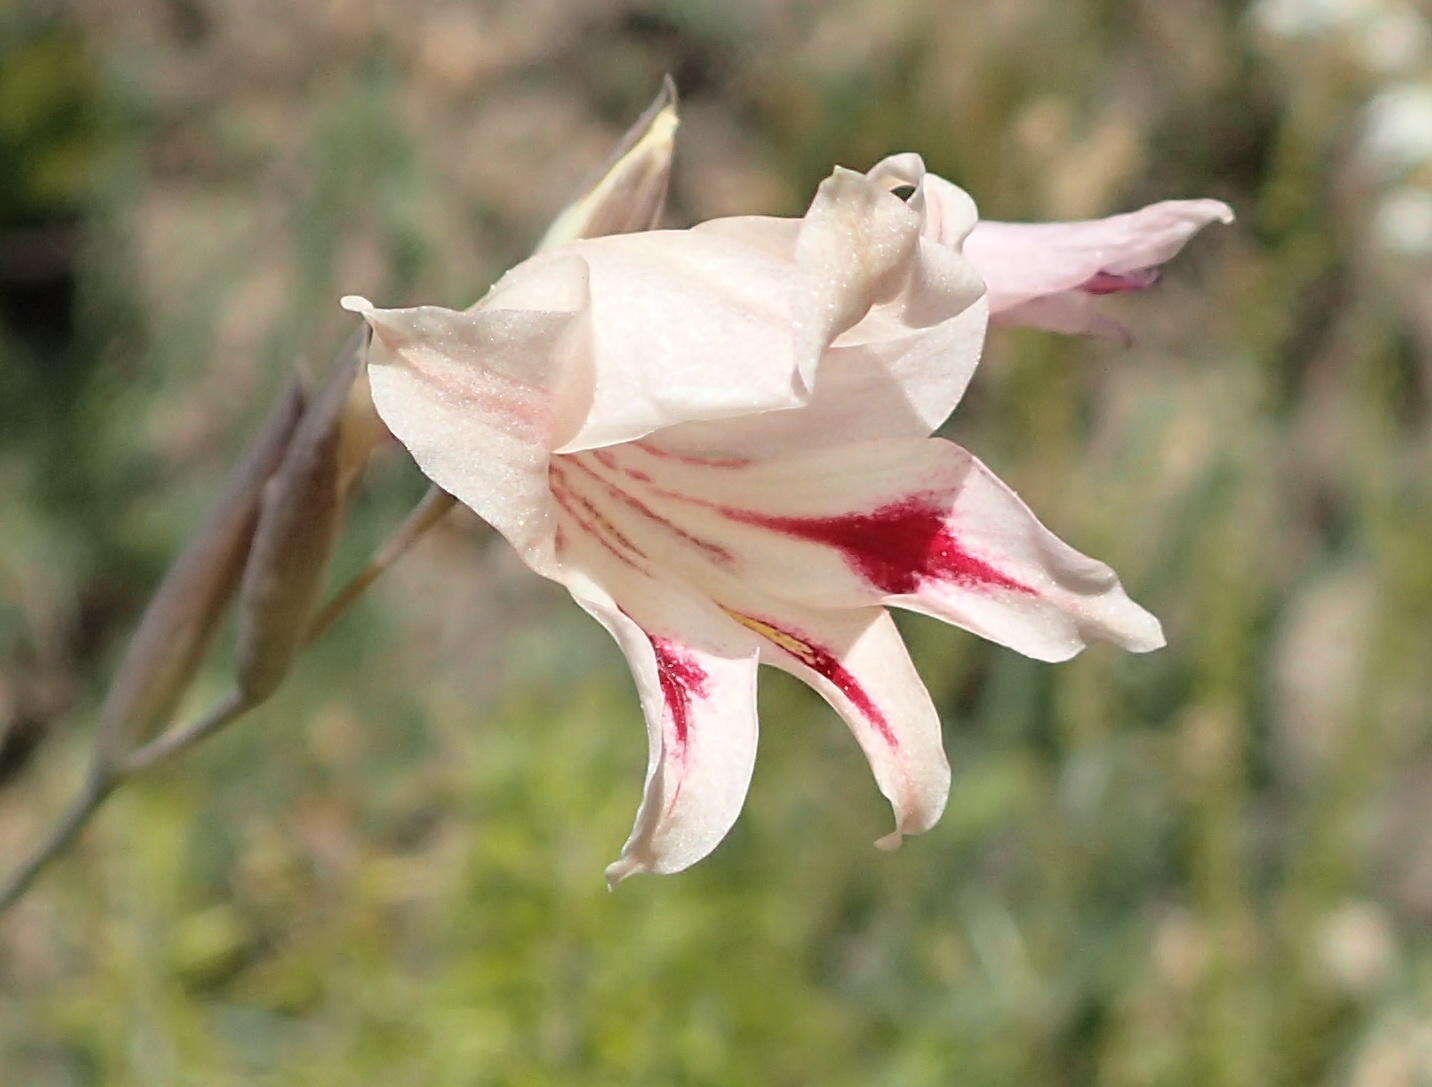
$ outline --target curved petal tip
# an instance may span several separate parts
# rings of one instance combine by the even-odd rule
[[[630,855],[624,855],[608,866],[604,873],[608,891],[615,891],[618,885],[630,876],[648,871],[648,867]]]
[[[1141,609],[1142,615],[1136,625],[1130,630],[1122,644],[1127,651],[1138,653],[1152,652],[1166,647],[1167,641],[1160,622],[1154,615]]]
[[[360,315],[366,316],[374,312],[376,308],[369,300],[359,295],[345,295],[340,300],[339,304],[344,309]]]

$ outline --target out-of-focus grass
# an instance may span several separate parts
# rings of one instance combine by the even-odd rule
[[[1139,334],[1134,349],[1000,331],[949,433],[978,451],[1068,540],[1111,562],[1168,627],[1170,648],[1142,658],[1096,649],[1066,666],[1042,666],[920,618],[901,622],[945,718],[956,787],[940,827],[892,856],[868,848],[889,820],[856,750],[825,707],[782,676],[764,682],[762,753],[747,814],[715,856],[684,876],[601,886],[636,803],[646,743],[620,657],[601,632],[466,521],[430,540],[321,645],[275,703],[155,779],[128,790],[0,929],[0,1078],[17,1083],[699,1083],[1417,1083],[1432,1080],[1432,698],[1426,674],[1432,607],[1429,263],[1408,226],[1387,236],[1386,197],[1432,184],[1432,165],[1367,159],[1365,102],[1426,77],[1427,54],[1389,52],[1373,22],[1402,8],[1201,3],[725,5],[599,2],[302,6],[201,0],[183,5],[86,3],[0,16],[4,236],[54,252],[33,227],[75,224],[69,260],[51,274],[7,255],[1,354],[0,726],[45,738],[0,796],[0,850],[8,860],[53,816],[76,777],[94,705],[135,612],[289,366],[321,361],[349,327],[337,296],[463,304],[518,257],[669,69],[687,92],[673,218],[796,210],[833,161],[862,167],[887,150],[918,149],[998,218],[1098,215],[1162,196],[1219,195],[1239,209],[1239,226],[1200,238],[1153,293],[1114,301]],[[342,560],[350,569],[422,490],[397,453],[374,468]]]

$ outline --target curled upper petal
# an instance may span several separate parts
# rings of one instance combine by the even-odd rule
[[[1093,295],[1145,288],[1156,279],[1158,267],[1176,255],[1193,235],[1212,222],[1231,223],[1234,214],[1226,204],[1210,199],[1163,201],[1132,212],[1096,220],[1048,223],[979,222],[965,241],[964,250],[988,285],[991,313],[1002,319],[1065,331],[1111,331],[1082,315],[1088,311],[1080,304],[1020,308],[1039,300],[1068,295]]]
[[[754,217],[712,221],[688,231],[666,231],[581,241],[556,252],[580,255],[590,269],[593,322],[594,397],[589,415],[562,452],[613,444],[687,422],[719,421],[804,407],[810,400],[831,347],[848,342],[886,341],[934,327],[969,308],[982,289],[976,275],[957,255],[930,246],[920,235],[921,218],[902,201],[860,174],[838,168],[820,187],[805,216],[797,221]],[[540,257],[514,270],[498,287],[516,290],[542,266]]]
[[[712,458],[763,457],[881,437],[927,435],[947,418],[962,396],[980,357],[988,316],[983,283],[974,267],[960,252],[960,244],[977,219],[974,204],[960,189],[925,171],[919,156],[908,154],[889,158],[866,177],[839,170],[823,185],[810,214],[798,227],[788,220],[744,219],[719,220],[697,227],[777,251],[798,249],[809,264],[825,268],[825,295],[811,294],[821,329],[806,334],[817,343],[857,313],[864,314],[832,340],[822,357],[808,400],[795,411],[747,416],[715,423],[695,422],[666,428],[651,436],[653,444],[678,455]],[[899,201],[889,190],[905,185],[916,186],[908,202]]]
[[[889,156],[871,168],[867,175],[873,183],[888,189],[910,188],[909,204],[914,212],[920,216],[922,236],[947,247],[961,248],[978,221],[978,212],[974,201],[965,191],[942,177],[927,171],[922,157],[918,153],[906,152]]]
[[[803,381],[813,388],[820,356],[840,335],[854,328],[878,302],[911,301],[907,288],[919,240],[919,219],[904,203],[862,175],[839,167],[821,184],[795,239],[796,266],[801,270],[801,294],[795,299],[798,343]]]

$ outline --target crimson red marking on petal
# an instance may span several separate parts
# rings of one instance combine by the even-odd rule
[[[732,555],[724,548],[693,535],[656,512],[638,498],[595,471],[577,455],[569,455],[568,461],[602,485],[611,495],[635,511],[658,524],[668,531],[724,563],[732,562]]]
[[[605,517],[588,498],[567,487],[563,491],[578,502],[582,508],[602,529],[608,535],[624,548],[644,559],[650,558],[641,548],[634,543]]]
[[[699,467],[726,468],[737,468],[749,466],[752,462],[747,458],[707,458],[674,453],[647,442],[638,440],[629,443],[653,456]]]
[[[1088,294],[1099,295],[1146,289],[1155,284],[1160,277],[1161,271],[1158,266],[1118,273],[1100,271],[1081,284],[1078,289]]]
[[[573,491],[566,483],[564,475],[555,462],[549,467],[549,488],[553,498],[564,512],[571,518],[575,525],[624,563],[638,570],[642,569],[638,563],[606,537],[610,534],[621,546],[644,559],[648,557],[604,518],[588,500]],[[590,521],[574,508],[573,502],[578,504],[592,517]],[[558,546],[566,544],[564,539]]]
[[[830,681],[875,728],[885,742],[892,748],[898,748],[899,742],[885,715],[857,679],[830,650],[814,643],[807,637],[763,619],[747,616],[755,624],[751,628],[762,634],[775,645]],[[777,638],[770,637],[762,628],[777,634]]]
[[[850,671],[843,666],[836,657],[827,650],[805,642],[809,655],[804,662],[832,682],[875,727],[887,744],[893,748],[898,747],[898,741],[885,716]]]
[[[914,496],[869,512],[825,518],[778,517],[725,507],[720,511],[731,518],[839,549],[854,568],[876,587],[890,594],[915,593],[924,579],[948,580],[967,588],[993,587],[1031,594],[1034,590],[965,550],[946,523],[944,511],[926,496]]]
[[[552,495],[561,508],[571,517],[575,524],[615,557],[624,563],[636,569],[641,569],[634,561],[620,551],[575,511],[562,493],[554,490]],[[565,539],[561,546],[565,547]]]
[[[618,471],[630,478],[639,482],[650,483],[652,478],[646,473],[621,464],[609,449],[604,448],[591,451],[593,455],[600,464],[613,471]]]
[[[707,692],[707,674],[697,661],[680,645],[668,639],[647,634],[655,653],[660,687],[672,719],[677,746],[684,749],[689,734],[691,705],[693,698],[703,698]]]

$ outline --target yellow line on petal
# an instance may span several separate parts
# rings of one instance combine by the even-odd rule
[[[721,609],[742,625],[755,632],[808,665],[813,666],[815,656],[811,646],[786,632],[759,620],[724,607]]]
[[[722,610],[739,623],[772,643],[833,684],[853,711],[870,723],[891,748],[899,747],[899,743],[883,711],[863,686],[836,656],[820,646],[806,642],[788,632],[763,621],[731,610],[722,606]]]

